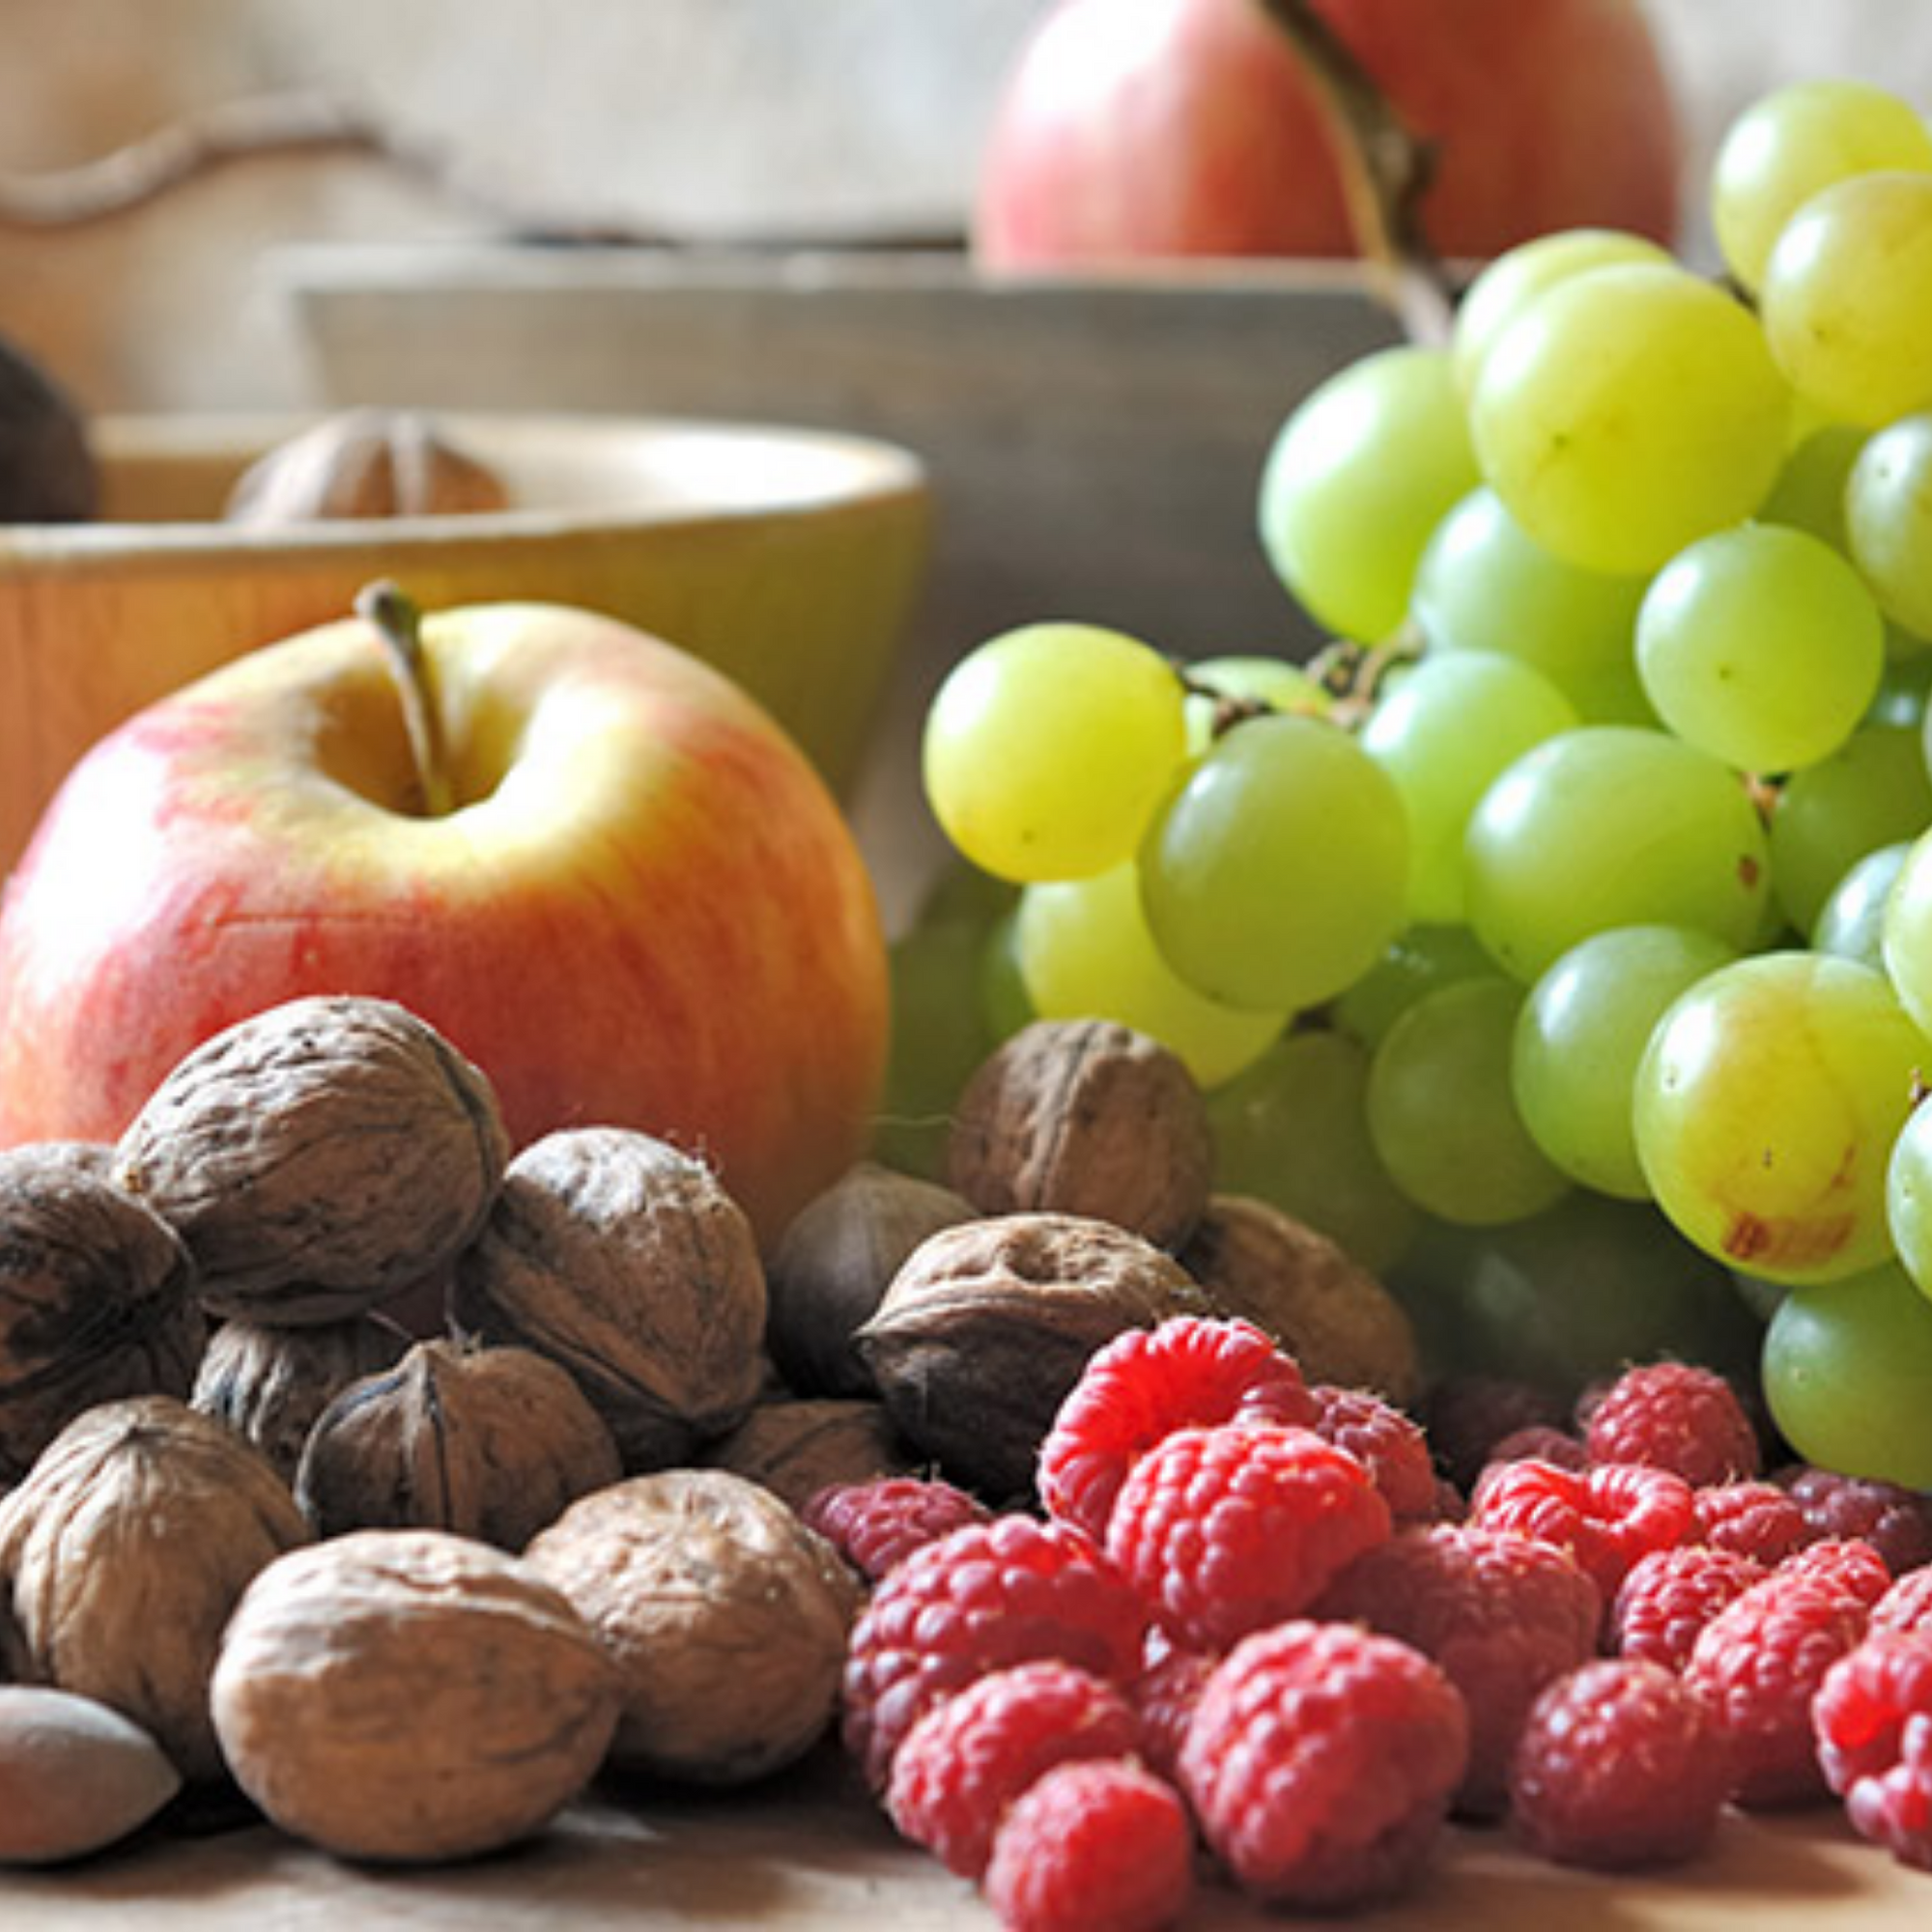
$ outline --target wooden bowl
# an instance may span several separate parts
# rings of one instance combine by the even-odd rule
[[[102,519],[90,525],[0,526],[0,873],[11,867],[65,772],[92,743],[135,710],[242,652],[347,612],[363,583],[391,577],[424,608],[505,598],[574,602],[626,619],[692,650],[741,683],[786,726],[842,797],[857,777],[926,566],[931,504],[923,465],[892,442],[825,431],[665,418],[480,412],[437,414],[447,439],[498,472],[515,507],[502,512],[261,528],[221,522],[221,507],[235,479],[255,457],[307,426],[310,418],[104,418],[92,426],[102,480]]]

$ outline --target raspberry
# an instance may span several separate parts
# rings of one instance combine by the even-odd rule
[[[1509,1778],[1512,1826],[1527,1848],[1554,1861],[1605,1869],[1681,1861],[1700,1852],[1712,1838],[1728,1793],[1728,1767],[1710,1714],[1674,1672],[1660,1663],[1629,1659],[1588,1662],[1544,1688],[1528,1714]]]
[[[1362,1463],[1307,1429],[1250,1421],[1177,1431],[1141,1458],[1122,1486],[1109,1523],[1107,1552],[1171,1636],[1183,1645],[1219,1650],[1257,1628],[1301,1613],[1351,1559],[1391,1534],[1389,1509]]]
[[[1594,1463],[1635,1463],[1670,1470],[1694,1486],[1712,1485],[1758,1474],[1762,1464],[1757,1434],[1735,1388],[1720,1374],[1692,1364],[1666,1360],[1628,1368],[1591,1402],[1585,1432],[1586,1448]]]
[[[1877,1548],[1895,1577],[1932,1561],[1932,1497],[1882,1480],[1848,1477],[1813,1467],[1801,1467],[1785,1477],[1786,1487],[1804,1512],[1816,1539],[1861,1537]]]
[[[1181,1748],[1181,1781],[1206,1840],[1240,1887],[1260,1899],[1295,1908],[1335,1909],[1390,1896],[1411,1882],[1435,1843],[1467,1761],[1468,1720],[1463,1699],[1441,1668],[1406,1643],[1350,1624],[1296,1619],[1258,1632],[1236,1644],[1206,1684]]]
[[[1770,1569],[1813,1540],[1814,1533],[1801,1507],[1784,1488],[1763,1479],[1742,1479],[1699,1488],[1694,1496],[1695,1520],[1690,1540],[1746,1555]]]
[[[1828,1668],[1812,1708],[1821,1773],[1831,1790],[1843,1798],[1848,1821],[1861,1836],[1887,1849],[1903,1863],[1932,1870],[1932,1643],[1919,1636],[1891,1634],[1869,1636]]]
[[[1422,1428],[1411,1417],[1371,1391],[1318,1383],[1309,1390],[1317,1410],[1310,1426],[1320,1435],[1356,1457],[1367,1467],[1398,1522],[1431,1520],[1438,1515],[1438,1489],[1431,1448]]]
[[[1552,1425],[1539,1424],[1517,1430],[1499,1439],[1492,1447],[1490,1460],[1492,1463],[1531,1460],[1545,1461],[1562,1468],[1578,1471],[1586,1467],[1590,1459],[1582,1439],[1567,1430]]]
[[[1410,1644],[1439,1664],[1463,1696],[1469,1717],[1469,1762],[1455,1803],[1464,1814],[1492,1815],[1503,1806],[1508,1763],[1528,1706],[1541,1686],[1592,1657],[1603,1608],[1597,1587],[1565,1549],[1519,1536],[1457,1524],[1406,1530],[1352,1563],[1317,1604],[1317,1615],[1361,1623]]]
[[[1307,1425],[1317,1412],[1299,1368],[1262,1329],[1245,1320],[1177,1317],[1149,1329],[1130,1329],[1096,1350],[1041,1442],[1037,1482],[1040,1498],[1048,1512],[1103,1541],[1113,1503],[1133,1463],[1177,1428],[1209,1426],[1242,1417]]]
[[[823,1535],[868,1582],[876,1583],[913,1549],[967,1524],[991,1520],[992,1511],[966,1492],[939,1478],[892,1477],[860,1483],[828,1486],[809,1498],[800,1512],[807,1524]]]
[[[1139,1667],[1148,1618],[1141,1602],[1088,1537],[1071,1527],[1010,1513],[958,1529],[915,1550],[883,1578],[853,1628],[842,1680],[842,1741],[874,1790],[884,1790],[896,1746],[928,1706],[990,1670],[1041,1658],[1059,1658],[1117,1683],[1128,1683]]]
[[[1563,1404],[1551,1392],[1524,1381],[1492,1376],[1465,1375],[1441,1378],[1429,1391],[1423,1421],[1436,1459],[1452,1482],[1466,1492],[1494,1455],[1495,1445],[1507,1436],[1531,1427],[1560,1428],[1567,1418]]]
[[[1730,1603],[1771,1573],[1764,1564],[1741,1552],[1706,1545],[1689,1545],[1652,1552],[1635,1563],[1618,1589],[1610,1609],[1606,1647],[1619,1657],[1655,1663],[1681,1672],[1703,1627]]]
[[[1203,1687],[1218,1661],[1218,1654],[1172,1647],[1157,1656],[1128,1689],[1141,1726],[1141,1755],[1152,1769],[1168,1778],[1177,1776],[1180,1746]]]
[[[1867,1628],[1868,1634],[1907,1634],[1932,1631],[1932,1567],[1921,1567],[1896,1578],[1872,1607]]]
[[[1052,1765],[1072,1758],[1127,1756],[1138,1749],[1140,1724],[1123,1691],[1094,1675],[1055,1660],[1042,1660],[988,1673],[928,1709],[907,1733],[892,1762],[886,1808],[899,1833],[932,1852],[954,1873],[977,1881],[984,1871],[1000,1818],[1014,1800]]]
[[[1000,1829],[984,1882],[984,1892],[1008,1932],[1155,1932],[1179,1920],[1193,1896],[1193,1826],[1180,1794],[1157,1776],[1130,1762],[1091,1759],[1062,1764],[1048,1772],[1015,1802]]]
[[[1861,1538],[1824,1539],[1798,1550],[1776,1567],[1776,1574],[1786,1577],[1811,1576],[1849,1592],[1870,1612],[1891,1587],[1894,1578],[1881,1554],[1868,1543]]]
[[[1693,1524],[1692,1487],[1673,1472],[1638,1464],[1602,1463],[1572,1472],[1540,1460],[1492,1464],[1471,1499],[1470,1520],[1482,1526],[1528,1535],[1569,1549],[1597,1584],[1607,1606],[1628,1571],[1646,1552],[1682,1544]]]

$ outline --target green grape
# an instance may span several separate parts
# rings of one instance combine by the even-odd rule
[[[939,824],[960,854],[991,874],[1017,882],[1090,875],[1127,859],[1185,753],[1184,693],[1176,669],[1151,647],[1121,633],[1090,624],[1047,622],[1020,627],[980,644],[952,668],[932,699],[923,732],[923,772],[925,794]]]
[[[980,1003],[988,1035],[996,1045],[1039,1017],[1032,1006],[1018,953],[1019,906],[1017,902],[997,919],[985,935],[980,955]]]
[[[1443,517],[1423,552],[1414,585],[1411,613],[1430,649],[1489,650],[1519,658],[1545,674],[1567,696],[1584,721],[1594,723],[1655,723],[1637,677],[1634,653],[1634,620],[1648,578],[1605,574],[1584,569],[1556,556],[1527,536],[1493,491],[1485,486],[1466,495]]]
[[[1868,724],[1858,730],[1837,753],[1792,776],[1776,792],[1770,822],[1769,838],[1775,894],[1793,928],[1810,932],[1829,895],[1858,859],[1879,847],[1917,837],[1932,820],[1932,784],[1917,729]]]
[[[1932,635],[1932,412],[1919,412],[1899,418],[1869,436],[1849,471],[1844,497],[1849,551],[1883,611],[1894,624],[1921,639]]]
[[[1891,1254],[1885,1210],[1886,1158],[1912,1103],[1913,1082],[1932,1046],[1904,1010],[1884,977],[1843,958],[1803,951],[1747,957],[1706,976],[1671,1006],[1651,1037],[1634,1086],[1636,1147],[1653,1197],[1688,1237],[1726,1264],[1791,1286],[1833,1281],[1876,1265]]]
[[[1887,1181],[1887,1223],[1898,1260],[1920,1293],[1932,1298],[1932,1112],[1922,1104],[1916,1105],[1893,1144],[1889,1160]]]
[[[1522,1122],[1543,1152],[1570,1178],[1600,1191],[1631,1200],[1647,1199],[1650,1190],[1637,1157],[1633,1122],[1634,1077],[1655,1024],[1675,999],[1712,971],[1737,957],[1735,950],[1708,933],[1686,927],[1641,925],[1613,928],[1587,938],[1557,959],[1532,987],[1518,1021],[1512,1059],[1513,1091]]]
[[[1932,1033],[1932,833],[1920,833],[1912,841],[1887,901],[1882,941],[1885,970],[1906,1009],[1918,1026]]]
[[[1811,195],[1851,175],[1884,169],[1932,169],[1932,135],[1912,104],[1883,88],[1860,80],[1830,78],[1795,82],[1759,97],[1731,122],[1718,147],[1711,173],[1711,217],[1719,251],[1732,275],[1747,292],[1758,289],[1775,243],[1788,220]]]
[[[1547,741],[1517,759],[1487,792],[1471,817],[1464,854],[1469,923],[1494,959],[1520,980],[1531,980],[1578,940],[1612,926],[1651,923],[1695,926],[1744,951],[1759,934],[1770,902],[1768,846],[1760,816],[1744,782],[1721,761],[1659,730],[1588,725]]]
[[[1417,1212],[1383,1169],[1368,1132],[1366,1111],[1369,1054],[1357,1039],[1325,1027],[1293,1029],[1271,1043],[1254,1064],[1208,1094],[1207,1104],[1215,1143],[1217,1189],[1264,1200],[1326,1234],[1361,1265],[1379,1277],[1403,1252],[1417,1222]]]
[[[1367,1123],[1376,1151],[1398,1186],[1417,1206],[1446,1221],[1488,1227],[1532,1215],[1561,1196],[1571,1183],[1533,1142],[1514,1103],[1511,1077],[1512,1042],[1523,997],[1522,988],[1496,975],[1451,983],[1417,1000],[1397,1021],[1373,1055],[1367,1095]]]
[[[1765,339],[1790,385],[1831,419],[1874,428],[1932,403],[1932,334],[1923,324],[1932,307],[1932,173],[1889,170],[1853,175],[1816,192],[1796,211],[1778,235],[1765,269],[1759,302]]]
[[[1876,696],[1884,663],[1884,626],[1876,605],[1853,566],[1824,540],[1789,526],[1751,523],[1699,539],[1669,561],[1651,582],[1635,625],[1637,663],[1644,689],[1664,724],[1682,738],[1739,769],[1773,775],[1810,765],[1843,746]]]
[[[1463,917],[1463,852],[1468,815],[1492,781],[1521,752],[1578,724],[1577,712],[1553,683],[1522,661],[1491,652],[1458,651],[1430,656],[1397,679],[1376,704],[1359,734],[1361,744],[1393,780],[1407,811],[1411,841],[1407,916],[1418,923],[1456,923]]]
[[[1203,995],[1178,977],[1156,949],[1143,918],[1136,870],[1130,863],[1088,880],[1037,884],[1024,889],[1014,922],[1013,956],[1029,1009],[1040,1018],[1107,1018],[1155,1037],[1180,1057],[1202,1086],[1211,1088],[1254,1062],[1280,1034],[1287,1014],[1236,1010]]]
[[[1877,972],[1885,972],[1884,930],[1889,899],[1911,849],[1910,841],[1901,841],[1872,850],[1853,865],[1824,902],[1810,934],[1813,950],[1851,959]]]
[[[1841,554],[1850,554],[1845,499],[1852,469],[1871,432],[1862,428],[1829,423],[1806,434],[1793,447],[1776,483],[1758,511],[1759,521],[1800,529],[1826,542]]]
[[[1249,721],[1221,737],[1153,820],[1139,854],[1142,904],[1155,943],[1176,973],[1208,997],[1229,1006],[1277,1014],[1299,1011],[1333,997],[1368,970],[1403,924],[1410,840],[1402,801],[1391,780],[1349,733],[1328,720],[1275,715]]]
[[[1470,430],[1483,476],[1532,538],[1576,565],[1612,574],[1648,573],[1695,539],[1754,513],[1784,465],[1791,400],[1753,314],[1722,290],[1681,268],[1661,263],[1598,268],[1551,288],[1508,326],[1485,356],[1469,409]]]
[[[1887,1263],[1825,1287],[1795,1288],[1781,1300],[1765,1332],[1761,1370],[1762,1387],[1772,1419],[1798,1457],[1816,1466],[1858,1478],[1889,1482],[1916,1490],[1932,1489],[1932,1306],[1896,1264]]]
[[[1335,1001],[1329,1010],[1332,1023],[1372,1051],[1406,1009],[1425,994],[1454,980],[1493,974],[1495,963],[1465,924],[1406,926],[1390,944],[1377,963]]]
[[[1928,729],[1928,693],[1932,691],[1932,651],[1889,659],[1867,720],[1871,724],[1903,726],[1918,732]]]
[[[1304,667],[1280,658],[1258,655],[1232,655],[1200,660],[1187,666],[1186,725],[1189,754],[1196,755],[1209,748],[1218,732],[1218,718],[1226,706],[1258,706],[1284,713],[1326,716],[1332,709],[1333,697]]]
[[[1420,550],[1440,515],[1478,479],[1447,351],[1404,345],[1363,356],[1320,385],[1298,405],[1279,430],[1264,464],[1258,510],[1259,532],[1265,554],[1288,590],[1320,625],[1363,643],[1380,642],[1402,624]]]
[[[886,1072],[870,1146],[873,1158],[895,1169],[929,1179],[942,1177],[950,1119],[966,1082],[996,1044],[981,1003],[981,977],[991,923],[955,918],[916,924],[893,944],[890,953],[892,1018]]]

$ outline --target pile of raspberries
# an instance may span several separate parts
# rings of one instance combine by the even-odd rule
[[[938,1477],[892,1477],[819,1492],[805,1514],[868,1580],[843,1680],[842,1747],[898,1832],[975,1885],[1011,1932],[1148,1932],[1181,1922],[1200,1885],[1221,1884],[1286,1910],[1341,1912],[1396,1896],[1418,1881],[1450,1820],[1503,1829],[1534,1856],[1608,1871],[1690,1860],[1710,1841],[1723,1809],[1841,1803],[1854,1830],[1909,1864],[1932,1869],[1932,1499],[1807,1467],[1765,1472],[1762,1435],[1733,1385],[1712,1371],[1669,1360],[1629,1368],[1560,1415],[1501,1385],[1456,1388],[1423,1424],[1373,1394],[1312,1383],[1263,1330],[1243,1321],[1183,1318],[1122,1335],[1094,1355],[1041,1445],[1034,1505],[997,1510]]]

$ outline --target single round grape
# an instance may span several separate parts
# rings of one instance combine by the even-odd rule
[[[1722,290],[1676,265],[1634,264],[1597,269],[1552,287],[1510,324],[1486,355],[1468,411],[1481,473],[1532,538],[1576,565],[1611,574],[1649,573],[1696,538],[1752,515],[1781,469],[1789,441],[1790,398],[1753,313]]]
[[[1885,656],[1884,627],[1877,606],[1853,566],[1825,541],[1799,529],[1769,524],[1748,524],[1698,539],[1662,567],[1644,595],[1636,625],[1637,663],[1644,689],[1664,724],[1682,738],[1743,771],[1776,775],[1812,764],[1845,744],[1877,693]]]
[[[1760,293],[1760,312],[1768,347],[1792,387],[1834,420],[1876,428],[1906,412],[1932,405],[1932,333],[1924,326],[1932,306],[1932,173],[1891,170],[1852,175],[1812,195],[1781,229],[1767,264]]]
[[[1849,552],[1883,611],[1895,624],[1919,637],[1932,636],[1932,412],[1920,411],[1897,419],[1867,437],[1848,473],[1843,499]]]
[[[1185,708],[1189,754],[1198,754],[1209,748],[1221,727],[1222,715],[1232,708],[1258,707],[1284,713],[1325,716],[1332,710],[1333,698],[1307,668],[1285,659],[1262,655],[1229,655],[1200,660],[1188,665]]]
[[[1932,1489],[1932,1305],[1894,1262],[1823,1287],[1795,1288],[1785,1295],[1767,1324],[1761,1367],[1762,1386],[1772,1419],[1796,1455],[1808,1463],[1853,1477],[1892,1483],[1916,1490]]]
[[[1932,169],[1932,137],[1918,112],[1901,97],[1871,83],[1846,77],[1799,81],[1763,94],[1732,120],[1719,142],[1711,170],[1711,217],[1719,251],[1734,278],[1749,292],[1758,289],[1772,249],[1788,220],[1813,194],[1851,175],[1883,169]]]
[[[1410,924],[1393,940],[1374,966],[1337,998],[1328,1010],[1333,1024],[1370,1049],[1377,1047],[1399,1016],[1427,993],[1458,980],[1492,975],[1496,964],[1465,924]]]
[[[1396,1022],[1372,1057],[1366,1115],[1373,1144],[1384,1166],[1404,1194],[1430,1213],[1459,1224],[1488,1226],[1520,1219],[1548,1207],[1571,1183],[1530,1138],[1514,1102],[1511,1073],[1513,1038],[1524,992],[1511,980],[1492,975],[1450,984],[1418,1000]]]
[[[1465,882],[1470,923],[1493,958],[1523,981],[1533,980],[1562,952],[1591,933],[1621,925],[1651,923],[1698,926],[1742,951],[1757,939],[1771,904],[1766,832],[1745,783],[1721,761],[1659,730],[1605,725],[1586,726],[1547,741],[1517,759],[1491,787],[1472,814],[1465,848]]]
[[[1888,1226],[1900,1264],[1922,1293],[1932,1298],[1932,1113],[1922,1103],[1915,1107],[1893,1144],[1888,1166],[1887,1190]]]
[[[1824,902],[1810,935],[1814,951],[1851,959],[1877,972],[1885,972],[1884,932],[1888,902],[1911,849],[1910,841],[1899,841],[1868,853],[1853,865]]]
[[[1614,928],[1586,938],[1556,960],[1531,988],[1517,1024],[1512,1062],[1514,1094],[1524,1124],[1543,1152],[1572,1179],[1630,1201],[1647,1199],[1650,1190],[1636,1152],[1633,1116],[1635,1074],[1655,1026],[1666,1009],[1700,979],[1737,957],[1735,950],[1708,933],[1688,927],[1642,925]]]
[[[1158,1038],[1181,1059],[1202,1086],[1211,1088],[1254,1062],[1280,1034],[1287,1015],[1237,1010],[1212,1001],[1179,979],[1162,957],[1145,924],[1136,870],[1130,862],[1089,880],[1037,884],[1024,889],[1013,923],[1013,960],[1033,1014],[1051,1019],[1104,1018]]]
[[[1348,731],[1323,719],[1275,716],[1247,721],[1219,739],[1153,820],[1139,858],[1142,904],[1155,943],[1176,973],[1206,996],[1229,1006],[1276,1014],[1302,1010],[1336,995],[1370,968],[1404,923],[1410,838],[1402,802],[1392,781]]]
[[[1882,976],[1839,956],[1787,951],[1745,958],[1706,976],[1674,1003],[1654,1031],[1634,1082],[1636,1148],[1653,1197],[1690,1239],[1727,1264],[1791,1286],[1833,1281],[1876,1265],[1892,1253],[1886,1222],[1886,1163],[1912,1102],[1914,1078],[1932,1049]]]
[[[1932,784],[1917,729],[1869,724],[1857,731],[1837,753],[1792,776],[1776,792],[1768,828],[1774,890],[1793,928],[1810,932],[1828,897],[1857,861],[1879,847],[1915,838],[1932,822]]]
[[[1264,461],[1257,511],[1263,550],[1287,589],[1319,624],[1346,638],[1372,644],[1385,639],[1402,624],[1420,550],[1442,513],[1478,480],[1462,404],[1446,351],[1406,345],[1370,354],[1324,381],[1296,407],[1279,430]]]
[[[1905,1009],[1918,1026],[1932,1033],[1932,833],[1922,833],[1913,839],[1887,901],[1883,936],[1884,968]]]
[[[1009,631],[978,646],[953,667],[931,700],[923,732],[923,770],[925,795],[943,831],[961,854],[989,873],[1015,882],[1092,875],[1131,856],[1143,829],[1185,754],[1183,690],[1175,668],[1152,647],[1121,632],[1082,623],[1043,622]]]
[[[1852,425],[1827,424],[1809,431],[1793,446],[1775,485],[1758,511],[1758,521],[1805,530],[1846,555],[1851,552],[1845,499],[1852,469],[1871,432]]]

